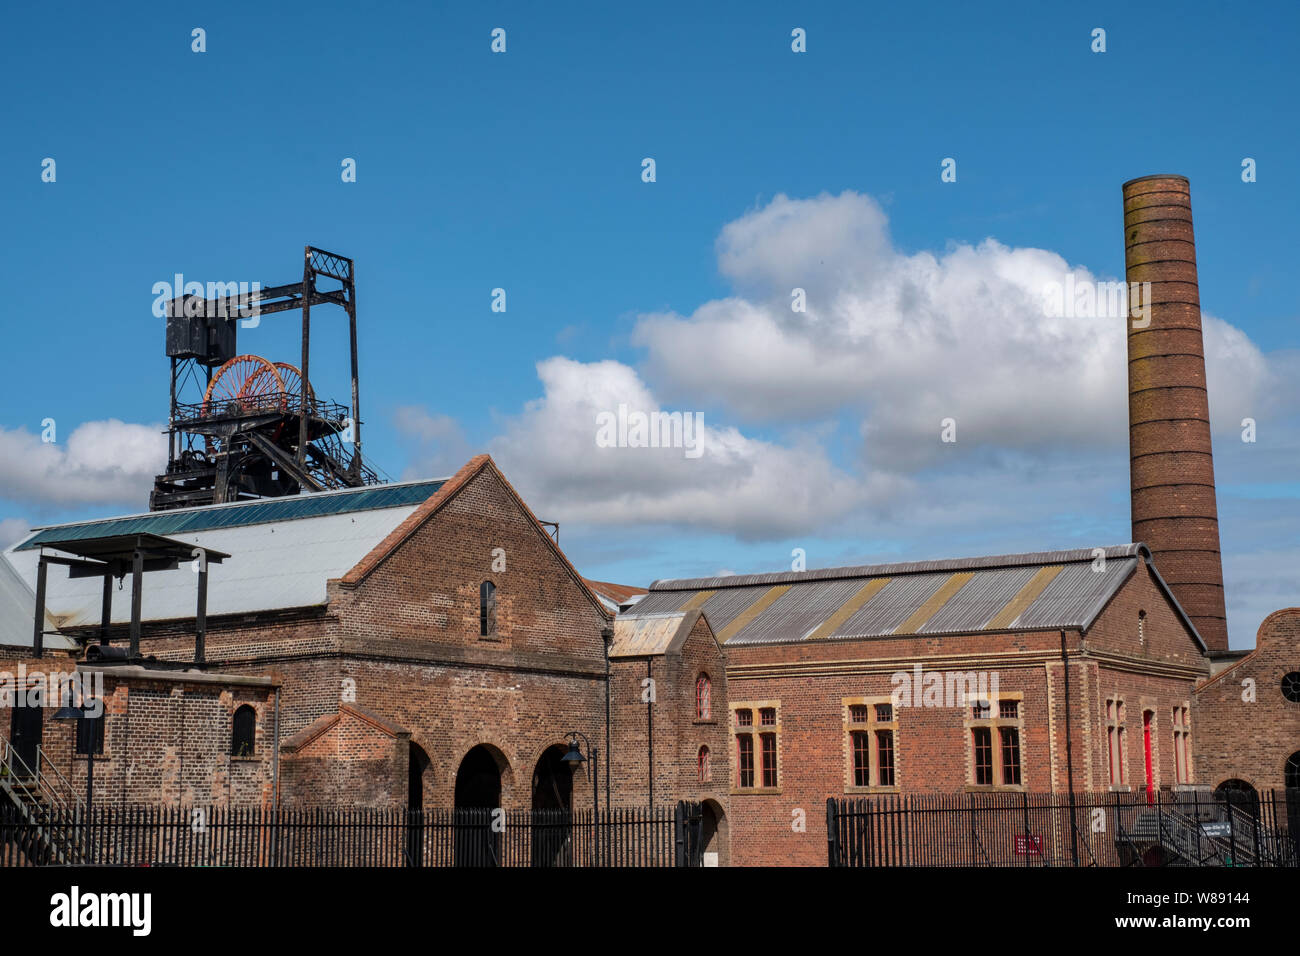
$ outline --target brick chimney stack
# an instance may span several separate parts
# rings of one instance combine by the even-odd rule
[[[1132,180],[1123,184],[1126,271],[1130,292],[1130,313],[1127,332],[1129,392],[1132,541],[1148,544],[1158,569],[1212,652],[1228,650],[1226,619],[1195,250],[1188,179],[1175,175],[1156,175]],[[1136,309],[1134,286],[1141,290]]]

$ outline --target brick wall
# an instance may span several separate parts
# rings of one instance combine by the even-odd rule
[[[614,803],[619,806],[644,806],[653,794],[653,803],[660,806],[680,800],[713,799],[724,812],[727,805],[727,680],[724,654],[715,639],[705,617],[699,615],[680,646],[658,655],[616,659],[612,665],[611,695],[612,699]],[[696,680],[702,674],[708,674],[711,684],[711,716],[706,720],[696,719]],[[702,782],[699,778],[699,751],[706,746],[710,749],[711,780]],[[653,679],[654,700],[647,700],[646,678]]]
[[[1076,790],[1107,790],[1105,695],[1119,693],[1129,701],[1129,780],[1142,778],[1141,709],[1148,706],[1155,712],[1153,759],[1156,786],[1173,786],[1170,716],[1176,703],[1189,703],[1195,682],[1209,672],[1207,661],[1142,562],[1085,635],[1068,631],[1070,756],[1067,766],[1065,673],[1059,631],[893,638],[727,648],[729,708],[771,706],[778,708],[778,787],[738,788],[736,741],[728,742],[732,862],[739,864],[824,864],[826,797],[890,793],[950,793],[977,789],[972,764],[972,713],[948,700],[935,707],[922,679],[922,704],[895,708],[894,788],[854,786],[845,698],[884,702],[900,684],[894,674],[906,674],[909,688],[916,684],[915,669],[946,674],[983,675],[989,691],[996,673],[998,697],[1018,700],[1017,727],[1020,745],[1021,789],[1044,793],[1065,791],[1071,766]],[[1136,624],[1138,610],[1146,611],[1140,639]],[[995,721],[994,763],[999,756]]]
[[[1216,787],[1228,779],[1242,779],[1260,792],[1284,787],[1284,768],[1290,755],[1300,753],[1300,704],[1286,699],[1281,689],[1283,675],[1300,672],[1300,607],[1274,611],[1258,628],[1256,650],[1196,689],[1193,708],[1195,759],[1203,781]]]

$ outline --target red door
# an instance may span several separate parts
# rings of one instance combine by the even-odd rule
[[[1152,756],[1152,730],[1151,723],[1153,715],[1152,711],[1143,711],[1143,735],[1145,766],[1145,782],[1148,804],[1154,803],[1154,786]]]

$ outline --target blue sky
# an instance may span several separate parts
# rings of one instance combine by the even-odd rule
[[[313,4],[26,5],[9,13],[0,53],[6,88],[0,182],[5,297],[0,518],[6,527],[144,508],[137,434],[88,429],[38,484],[11,477],[45,417],[55,419],[63,442],[87,422],[150,426],[166,419],[166,365],[150,287],[178,272],[200,280],[290,281],[306,242],[356,258],[366,455],[392,476],[419,477],[476,451],[491,450],[542,517],[561,520],[564,547],[588,576],[632,582],[699,573],[783,569],[801,546],[810,566],[1128,541],[1126,433],[1113,405],[1060,411],[1076,370],[1025,382],[1010,342],[994,370],[962,369],[960,330],[949,356],[894,381],[882,372],[902,365],[884,348],[863,351],[863,395],[797,375],[777,387],[759,362],[752,382],[710,348],[718,314],[731,334],[746,335],[736,302],[769,309],[787,262],[837,266],[806,284],[824,290],[825,322],[869,295],[846,275],[861,266],[978,278],[1017,260],[978,245],[990,237],[1007,250],[1043,250],[1099,278],[1123,278],[1120,183],[1153,172],[1179,172],[1192,180],[1203,309],[1248,339],[1250,359],[1211,375],[1232,641],[1243,647],[1266,612],[1296,601],[1300,492],[1294,479],[1299,430],[1278,394],[1300,340],[1292,282],[1298,207],[1294,4],[1009,5],[719,4]],[[645,469],[634,455],[558,454],[592,429],[579,393],[612,400],[631,393],[733,431],[731,470]],[[879,418],[904,393],[929,391],[957,417],[1000,385],[1007,392],[972,418],[986,425],[957,457],[911,456],[904,434],[877,441]],[[346,396],[342,314],[321,313],[313,327],[313,380],[319,393]],[[295,319],[273,316],[241,335],[241,349],[296,362]],[[1257,445],[1236,442],[1239,396],[1262,423]],[[936,293],[926,314],[945,322],[961,302]],[[940,183],[942,158],[957,159],[958,182]],[[1078,369],[1099,388],[1124,373]],[[1241,182],[1242,157],[1258,161],[1258,182]],[[931,405],[902,403],[893,416],[928,415]],[[494,27],[506,29],[507,53],[489,51]],[[357,160],[357,182],[340,181],[342,158]],[[507,289],[507,312],[489,310],[494,287]],[[793,28],[807,30],[807,53],[791,52]],[[44,157],[57,160],[57,182],[40,181]],[[641,182],[642,158],[655,158],[657,182]],[[1106,53],[1090,51],[1093,28],[1106,29]],[[207,52],[191,52],[192,28],[205,29]],[[1005,316],[982,305],[992,336]],[[1071,419],[1055,430],[1033,410]],[[758,475],[738,492],[727,475]],[[1113,364],[1114,342],[1092,358]],[[969,264],[944,257],[976,249]]]

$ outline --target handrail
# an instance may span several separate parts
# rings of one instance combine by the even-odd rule
[[[1216,855],[1213,851],[1206,853],[1202,852],[1203,841],[1208,841],[1209,846],[1219,851],[1218,855],[1222,858],[1222,847],[1213,838],[1203,835],[1199,823],[1175,809],[1165,808],[1164,813],[1173,846],[1184,858],[1193,860],[1198,866],[1203,865],[1205,860]],[[1165,827],[1162,827],[1162,843],[1164,834]]]
[[[84,802],[77,794],[65,777],[60,773],[40,746],[36,746],[36,758],[37,766],[34,771],[16,750],[8,739],[0,737],[4,744],[4,756],[0,763],[12,773],[14,768],[21,769],[24,773],[23,780],[34,781],[37,787],[55,802],[60,810],[66,813],[71,809],[75,809],[78,813],[84,813]],[[53,771],[64,786],[66,794],[60,792],[41,771],[42,756],[46,757],[44,763]],[[15,780],[19,779],[17,774],[13,774]]]
[[[7,739],[0,736],[3,747],[0,751],[0,768],[14,783],[6,783],[2,788],[10,792],[18,807],[19,811],[33,828],[36,835],[63,861],[77,861],[81,857],[75,845],[65,845],[64,841],[54,838],[58,828],[49,826],[49,820],[43,817],[18,796],[12,793],[12,789],[21,779],[16,771],[20,769],[23,773],[21,781],[25,788],[34,782],[37,788],[44,791],[58,803],[60,813],[65,819],[69,817],[66,803],[37,769],[35,773]],[[78,799],[78,817],[84,819],[84,811]],[[37,762],[39,768],[41,749],[37,746]]]
[[[72,800],[73,806],[80,812],[85,810],[84,801],[68,779],[58,770],[56,765],[38,744],[37,751],[38,774],[41,763],[41,756],[45,757],[45,763],[54,774]]]

